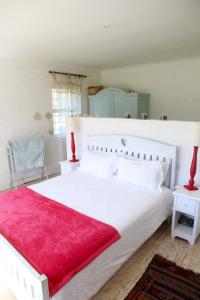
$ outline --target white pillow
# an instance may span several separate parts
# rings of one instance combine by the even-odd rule
[[[140,158],[128,156],[124,156],[123,154],[123,156],[119,155],[118,158],[120,157],[126,159],[131,160],[144,162],[149,163],[147,162],[154,163],[160,163],[162,167],[163,176],[163,180],[162,184],[164,183],[167,177],[169,170],[170,163],[169,162],[155,161],[145,160]],[[117,175],[117,171],[116,169],[116,173]],[[117,164],[116,167],[117,169]]]
[[[80,162],[80,167],[79,169],[85,172],[87,172],[92,173],[101,177],[107,178],[112,176],[116,170],[116,166],[117,158],[118,157],[105,154],[94,152],[89,152],[89,151],[84,153],[82,158]]]
[[[163,182],[163,174],[161,162],[157,161],[135,160],[126,159],[126,158],[119,157],[117,163],[118,172],[117,173],[117,178],[122,181],[125,181],[134,185],[143,187],[153,191],[157,191],[161,192],[161,186]]]

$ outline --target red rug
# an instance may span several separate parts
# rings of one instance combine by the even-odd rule
[[[158,255],[155,255],[150,263],[147,268],[145,272],[135,286],[124,300],[156,300],[160,299],[165,300],[200,300],[200,274],[196,274],[190,270],[186,270]]]

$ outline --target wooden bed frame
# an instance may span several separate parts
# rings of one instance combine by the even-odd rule
[[[128,157],[132,157],[147,160],[166,162],[170,162],[170,169],[167,177],[164,184],[167,187],[173,190],[175,186],[176,174],[176,146],[171,145],[157,141],[152,140],[135,136],[125,135],[90,135],[87,139],[87,147],[89,151],[101,152],[108,153],[115,153],[121,155],[125,155]]]
[[[102,152],[111,154],[116,153],[147,160],[157,160],[171,163],[170,164],[170,170],[164,185],[173,190],[175,186],[176,170],[176,147],[171,145],[139,137],[124,135],[91,135],[87,137],[87,147],[88,151]],[[48,285],[48,279],[44,274],[40,275],[19,253],[1,234],[0,237],[0,280],[8,286],[16,297],[20,300],[50,300]]]

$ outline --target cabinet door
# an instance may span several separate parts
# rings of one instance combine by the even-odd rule
[[[113,116],[117,118],[126,118],[128,114],[132,117],[130,118],[135,118],[137,115],[136,110],[137,112],[137,102],[135,98],[131,96],[124,96],[123,94],[114,92],[112,96],[113,98]]]
[[[100,96],[102,97],[97,97],[93,96],[89,98],[89,110],[91,115],[95,117],[95,116],[102,117],[110,117],[112,116],[111,111],[111,95],[112,94],[108,93],[105,95]]]
[[[149,117],[149,103],[150,99],[149,95],[139,95],[138,100],[138,104],[137,108],[138,106],[137,113],[137,118],[141,118],[141,114],[143,113],[147,113]]]

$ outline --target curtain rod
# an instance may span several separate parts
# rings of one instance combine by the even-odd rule
[[[80,77],[86,78],[87,76],[86,75],[76,74],[69,73],[59,72],[53,71],[49,71],[50,74],[59,74],[68,75]]]

